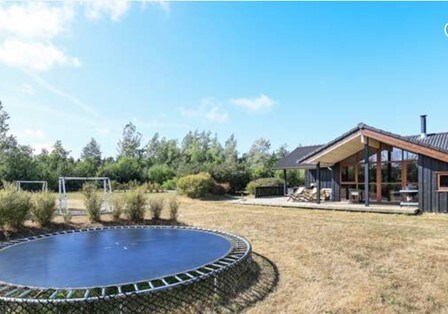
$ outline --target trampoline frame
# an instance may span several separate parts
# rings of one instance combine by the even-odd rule
[[[220,235],[230,241],[232,247],[226,255],[211,262],[186,271],[160,277],[121,284],[80,288],[45,288],[26,286],[0,281],[0,301],[7,303],[72,303],[101,300],[124,297],[131,295],[140,295],[149,294],[177,287],[183,285],[187,285],[202,281],[215,276],[215,281],[218,274],[235,267],[241,263],[251,261],[251,244],[244,238],[234,234],[217,230],[193,227],[177,226],[160,226],[132,225],[130,226],[110,226],[78,229],[62,231],[9,241],[0,244],[0,250],[23,243],[44,238],[67,234],[95,231],[125,229],[175,229],[199,231]],[[141,285],[148,288],[140,289]],[[110,293],[111,290],[116,291],[116,293]],[[35,297],[28,297],[31,295]]]

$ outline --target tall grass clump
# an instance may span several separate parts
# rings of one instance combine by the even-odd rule
[[[152,218],[153,219],[157,220],[161,218],[160,217],[164,207],[164,198],[160,197],[151,197],[149,201],[149,205]]]
[[[68,210],[66,212],[62,214],[63,219],[64,223],[69,224],[71,221],[72,217],[72,213]]]
[[[95,185],[90,183],[87,183],[83,185],[83,191],[82,193],[84,197],[84,204],[87,210],[88,215],[90,220],[93,222],[98,222],[100,221],[102,202],[102,197],[97,193],[97,189]]]
[[[129,219],[133,222],[139,222],[143,221],[146,207],[147,203],[147,199],[143,190],[141,189],[137,189],[127,193],[126,201],[126,212]]]
[[[173,197],[170,197],[168,203],[170,216],[170,220],[177,221],[178,217],[179,207],[180,207],[180,203],[179,199],[175,196],[171,196]]]
[[[112,202],[112,217],[114,221],[116,221],[120,219],[121,214],[123,214],[125,209],[126,204],[126,200],[124,196],[125,195],[114,195]]]
[[[51,222],[56,212],[56,208],[55,204],[56,198],[55,196],[47,192],[43,192],[39,193],[35,193],[32,198],[32,205],[31,209],[32,219],[38,223],[42,227],[48,226]]]
[[[0,192],[0,227],[3,227],[7,225],[16,228],[22,225],[28,217],[31,206],[30,195],[29,193],[16,190],[16,187],[12,184],[4,182],[3,184],[3,188]]]

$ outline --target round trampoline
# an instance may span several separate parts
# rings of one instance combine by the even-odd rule
[[[218,294],[222,297],[227,297],[237,290],[249,269],[251,258],[251,247],[248,241],[231,233],[188,227],[149,226],[116,226],[97,228],[73,230],[41,235],[0,244],[0,302],[14,311],[15,306],[37,305],[44,306],[44,310],[53,310],[57,305],[89,304],[87,311],[102,309],[110,310],[119,307],[121,312],[150,309],[152,311],[157,310],[159,306],[167,310],[176,305],[173,299],[181,300],[183,304],[209,298],[205,292],[208,288],[211,294]],[[183,300],[187,288],[188,300]],[[193,298],[195,292],[203,291]]]

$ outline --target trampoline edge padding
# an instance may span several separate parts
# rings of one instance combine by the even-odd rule
[[[175,294],[177,290],[182,291],[186,289],[190,291],[196,291],[199,299],[207,298],[208,290],[213,294],[218,295],[222,298],[230,295],[244,285],[245,276],[250,276],[250,270],[252,262],[251,251],[251,244],[244,238],[234,234],[215,230],[191,227],[177,226],[153,226],[138,225],[134,226],[114,226],[63,231],[0,243],[0,251],[13,246],[32,241],[67,234],[95,231],[122,229],[164,229],[202,231],[223,237],[232,244],[229,252],[216,260],[189,270],[143,281],[131,282],[118,285],[99,286],[84,288],[41,288],[0,282],[0,305],[10,309],[13,313],[16,306],[24,307],[34,304],[50,306],[56,306],[60,304],[76,304],[81,305],[86,302],[90,305],[103,302],[110,304],[120,303],[120,309],[124,303],[134,300],[140,296],[146,296],[144,304],[153,304],[147,300],[156,300],[159,305],[162,299],[157,300],[157,295],[165,296]],[[128,307],[136,310],[135,305]],[[177,295],[173,300],[178,300]],[[194,298],[190,301],[195,302]]]

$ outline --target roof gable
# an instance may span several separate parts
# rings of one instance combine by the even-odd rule
[[[304,156],[297,161],[300,163],[309,163],[311,158],[337,144],[345,140],[351,136],[358,133],[382,141],[389,141],[389,145],[392,141],[396,141],[397,145],[401,145],[405,149],[414,152],[430,156],[440,160],[447,161],[448,163],[448,133],[440,133],[430,134],[425,138],[421,138],[420,135],[408,136],[403,136],[372,127],[360,122],[358,126],[354,128],[333,140]]]

